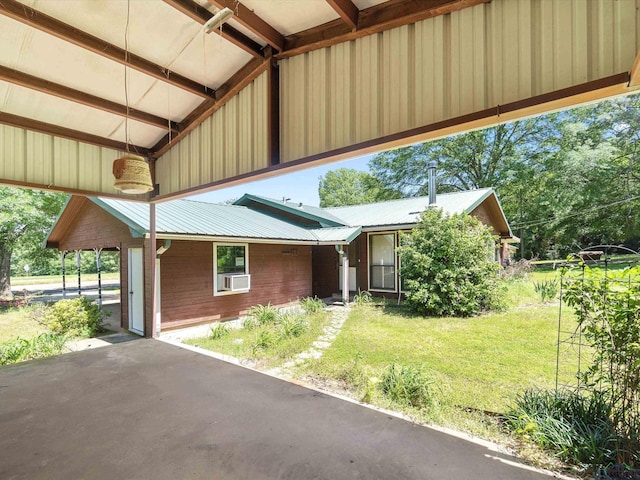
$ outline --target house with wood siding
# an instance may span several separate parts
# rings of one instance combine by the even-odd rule
[[[156,205],[156,245],[150,246],[150,215],[148,205],[139,202],[75,196],[70,197],[46,241],[46,246],[65,252],[90,249],[116,250],[120,252],[121,308],[122,327],[141,334],[149,334],[153,320],[157,331],[236,318],[256,304],[284,305],[306,296],[329,297],[339,292],[346,301],[350,291],[366,290],[383,295],[401,295],[400,261],[396,253],[400,231],[408,231],[418,222],[420,213],[429,206],[426,196],[343,208],[320,208],[245,194],[231,206],[186,200],[177,200]],[[495,193],[490,188],[473,191],[438,195],[437,207],[449,213],[467,212],[491,227],[500,241],[496,260],[507,250],[504,245],[513,238]],[[153,319],[153,299],[144,297],[150,282],[148,264],[155,261],[157,316]]]

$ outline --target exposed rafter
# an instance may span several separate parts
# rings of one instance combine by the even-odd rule
[[[8,125],[13,127],[20,128],[45,134],[77,141],[90,144],[121,151],[125,151],[130,150],[144,156],[148,156],[152,153],[148,148],[132,145],[128,145],[122,142],[56,125],[15,115],[3,112],[0,112],[0,124]]]
[[[286,37],[284,50],[275,56],[279,58],[285,58],[352,40],[383,31],[445,14],[484,3],[488,3],[492,0],[392,0],[388,2],[359,11],[357,27],[354,31],[344,22],[342,18]]]
[[[162,155],[197,126],[209,117],[254,80],[270,66],[273,57],[269,56],[267,59],[255,58],[247,63],[226,82],[216,90],[216,100],[207,100],[200,105],[179,124],[179,128],[180,132],[174,136],[165,135],[152,149],[156,158]]]
[[[8,17],[49,34],[111,60],[130,67],[145,74],[204,98],[214,98],[214,91],[207,87],[134,54],[127,52],[123,49],[40,12],[26,5],[15,0],[1,0],[0,5],[0,14]]]
[[[639,51],[631,68],[630,74],[629,87],[636,87],[640,85],[640,53]]]
[[[221,33],[222,37],[234,44],[248,53],[256,57],[263,57],[262,46],[247,36],[230,25],[226,24],[221,26]],[[192,0],[163,0],[164,2],[188,16],[202,25],[213,16],[210,12]]]
[[[237,21],[256,35],[261,38],[269,45],[278,52],[283,50],[285,41],[283,35],[248,8],[238,1],[234,0],[207,0],[218,9],[229,8],[234,11],[234,15],[233,19]]]
[[[126,106],[43,79],[12,69],[0,65],[0,80],[68,100],[120,116],[127,116],[132,119],[160,128],[165,129],[170,128],[177,133],[177,124],[161,117],[134,109]]]
[[[326,0],[329,5],[338,13],[343,21],[353,30],[357,29],[358,24],[359,10],[355,4],[350,0]]]

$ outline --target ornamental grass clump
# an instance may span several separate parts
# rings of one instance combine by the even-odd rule
[[[489,228],[485,226],[477,219],[466,214],[447,215],[437,208],[429,208],[422,213],[420,221],[410,233],[401,235],[401,245],[398,250],[402,262],[401,273],[405,285],[407,305],[419,314],[429,316],[455,316],[468,317],[485,311],[502,309],[504,306],[498,273],[500,266],[493,259],[496,241]]]
[[[0,365],[6,365],[14,363],[33,359],[42,358],[59,354],[63,352],[66,336],[53,333],[44,333],[29,339],[19,338],[11,342],[0,344]]]
[[[397,404],[406,407],[412,407],[420,409],[433,407],[437,402],[434,390],[435,383],[432,377],[424,370],[422,366],[408,365],[401,365],[394,363],[385,369],[378,384],[379,388],[388,399]]]
[[[556,392],[533,389],[529,389],[518,395],[511,409],[505,415],[505,425],[511,431],[553,452],[562,460],[569,463],[588,466],[602,465],[615,460],[617,436],[611,420],[611,408],[605,397],[597,392],[592,394],[568,390]]]

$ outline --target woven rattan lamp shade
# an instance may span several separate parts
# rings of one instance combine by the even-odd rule
[[[143,157],[131,154],[126,154],[115,160],[113,164],[113,173],[115,178],[114,187],[126,194],[141,194],[149,192],[153,190],[153,186],[150,173],[149,165]]]

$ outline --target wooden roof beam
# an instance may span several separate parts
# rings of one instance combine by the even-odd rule
[[[353,30],[357,29],[358,25],[359,10],[355,4],[350,0],[326,0],[329,5],[338,13],[343,21]]]
[[[262,39],[275,50],[279,52],[283,50],[285,41],[284,36],[243,4],[236,0],[207,0],[218,9],[227,8],[231,9],[234,13],[233,19],[237,21],[256,35]]]
[[[632,66],[630,72],[630,78],[628,86],[631,87],[635,87],[640,85],[640,53],[639,51]]]
[[[359,11],[357,24],[357,28],[353,31],[341,18],[313,28],[285,37],[285,49],[276,55],[277,59],[285,58],[345,42],[387,30],[449,13],[481,4],[490,2],[492,0],[392,0],[387,2]]]
[[[1,14],[94,53],[113,61],[132,68],[142,73],[204,98],[214,98],[214,90],[134,54],[101,39],[51,17],[15,0],[1,0],[0,5],[0,14]]]
[[[122,142],[91,134],[28,118],[3,112],[0,112],[0,124],[16,127],[49,135],[59,137],[121,151],[132,151],[140,155],[149,156],[153,153],[147,148],[129,144]]]
[[[178,127],[176,123],[164,118],[129,107],[120,104],[43,79],[12,69],[0,65],[0,79],[7,82],[90,107],[134,120],[166,130],[170,128],[176,132]]]
[[[263,57],[262,46],[232,26],[224,23],[221,27],[221,36],[245,51],[255,57]],[[206,9],[201,6],[193,0],[162,0],[166,3],[202,25],[214,16]]]
[[[190,132],[219,109],[233,97],[254,80],[261,74],[268,69],[273,59],[269,50],[267,59],[258,58],[254,58],[246,64],[227,81],[216,90],[216,99],[204,101],[179,124],[179,134],[170,136],[168,134],[150,149],[155,153],[153,155],[156,159],[165,153],[179,141]]]

